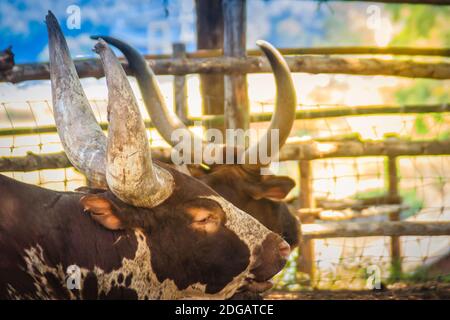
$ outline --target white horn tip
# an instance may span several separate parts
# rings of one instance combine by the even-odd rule
[[[256,43],[257,46],[262,47],[271,47],[271,44],[268,42],[264,40],[257,40]]]

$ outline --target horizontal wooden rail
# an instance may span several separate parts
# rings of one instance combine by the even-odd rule
[[[393,205],[377,205],[368,207],[361,210],[356,210],[349,208],[344,209],[340,210],[329,210],[322,208],[305,208],[297,210],[297,215],[301,217],[307,217],[307,216],[324,221],[336,221],[351,220],[359,218],[366,218],[376,216],[388,216],[397,213],[401,211],[410,209],[409,205]]]
[[[443,103],[445,104],[423,105],[412,105],[398,106],[378,105],[356,106],[350,107],[346,106],[332,107],[325,107],[306,109],[296,111],[296,119],[314,119],[329,118],[351,116],[361,116],[381,114],[403,114],[426,113],[431,113],[450,112],[450,103]],[[272,112],[265,112],[251,115],[251,122],[261,122],[270,121],[272,116]],[[215,121],[220,121],[220,116],[216,116]]]
[[[445,104],[423,105],[412,105],[398,106],[378,105],[356,106],[351,107],[345,106],[324,107],[299,110],[296,111],[295,119],[318,119],[339,117],[352,116],[382,115],[385,114],[413,114],[450,112],[450,103],[443,103]],[[194,118],[190,118],[190,124],[192,124],[196,121],[201,121],[206,126],[215,126],[223,124],[224,119],[224,115],[213,115]],[[272,112],[263,112],[250,115],[250,122],[266,122],[270,121],[273,114]],[[1,130],[0,128],[0,135],[2,135]]]
[[[450,79],[450,63],[430,63],[394,60],[385,60],[379,59],[318,56],[287,56],[286,60],[292,72],[302,72],[314,74],[328,73],[337,74],[398,76],[405,77],[439,79]],[[180,59],[170,59],[150,60],[149,62],[156,74],[163,75],[172,75],[222,73],[228,74],[233,73],[267,73],[272,72],[266,58],[260,57],[234,58],[230,57],[214,57],[212,58]],[[29,64],[17,64],[10,70],[0,72],[0,82],[9,82],[16,83],[29,80],[44,80],[49,79],[49,63],[31,63]],[[89,59],[75,60],[75,65],[80,78],[91,77],[99,78],[104,76],[103,69],[99,59]],[[125,62],[123,66],[128,75],[130,72],[128,66]]]
[[[310,160],[327,158],[346,157],[383,156],[419,156],[442,155],[450,155],[450,141],[408,141],[393,139],[393,141],[343,141],[321,142],[311,141],[289,142],[281,149],[279,159],[281,161]],[[63,152],[58,153],[37,155],[30,152],[27,156],[8,157],[0,157],[0,172],[11,171],[32,171],[36,170],[65,168],[71,166]],[[171,149],[167,147],[152,147],[152,154],[153,158],[166,162],[170,162]]]
[[[326,158],[349,157],[384,156],[411,156],[434,155],[446,155],[450,154],[450,141],[412,141],[393,139],[382,141],[335,141],[329,142],[323,141],[319,142],[315,141],[310,141],[290,142],[284,145],[280,152],[279,157],[279,161],[302,160],[310,160]]]
[[[0,172],[17,171],[25,171],[23,172],[49,169],[59,169],[72,167],[72,165],[64,152],[41,154],[35,154],[29,151],[26,156],[0,157]],[[168,148],[158,148],[152,147],[152,158],[158,160],[165,162],[170,162],[170,154],[171,150]]]
[[[345,107],[329,107],[306,109],[296,111],[296,119],[311,119],[328,118],[350,116],[360,116],[381,114],[406,114],[433,113],[450,112],[450,103],[444,103],[446,104],[425,105],[386,106],[382,105]],[[28,127],[0,128],[0,136],[37,134],[50,133],[56,133],[56,125],[45,125],[47,126]],[[217,126],[223,124],[224,120],[224,115],[208,115],[197,117],[189,117],[186,122],[187,126],[192,126],[197,122],[201,122],[204,127]],[[272,112],[264,112],[262,113],[252,114],[250,117],[251,122],[266,122],[271,120]],[[153,122],[146,120],[145,124],[147,128],[154,128]],[[107,129],[107,123],[99,123],[103,130]]]
[[[340,222],[332,223],[310,224],[304,224],[301,226],[302,232],[302,237],[306,239],[320,239],[327,238],[350,237],[392,236],[450,236],[450,222],[444,222],[426,221],[417,222],[403,221],[393,222]]]
[[[450,48],[425,48],[403,47],[372,47],[350,46],[342,46],[338,47],[316,47],[294,48],[277,48],[284,55],[366,55],[383,55],[416,56],[433,56],[450,57]],[[186,53],[186,58],[204,58],[219,57],[223,56],[223,50],[219,49],[204,49]],[[147,54],[143,56],[148,60],[170,59],[173,58],[173,54]],[[262,54],[261,50],[255,49],[251,49],[246,52],[246,56],[261,56]],[[3,69],[8,69],[12,68],[13,64],[9,64]]]
[[[284,55],[302,55],[306,54],[319,55],[374,55],[372,54],[393,55],[418,56],[437,56],[450,57],[450,48],[419,48],[397,47],[316,47],[314,48],[288,48],[280,49],[280,52]],[[250,56],[258,56],[262,55],[261,50],[250,50],[246,52]]]
[[[422,56],[435,56],[450,57],[450,48],[423,48],[401,47],[379,47],[344,46],[340,47],[322,47],[300,48],[277,48],[284,55],[303,55],[307,54],[316,55],[386,55]],[[209,50],[202,50],[186,53],[186,58],[202,58],[219,57],[223,55],[223,51],[220,49],[211,49]],[[173,57],[171,54],[148,54],[143,56],[148,60],[169,59]],[[255,49],[251,49],[246,52],[247,56],[262,56],[262,51]]]
[[[72,165],[64,152],[44,154],[36,154],[29,152],[26,156],[6,157],[0,157],[0,172],[15,171],[23,171],[25,172],[39,170],[52,169],[67,168],[72,167]]]
[[[336,210],[338,211],[348,209],[348,208],[355,211],[360,211],[375,206],[398,205],[402,204],[403,201],[401,197],[397,195],[395,196],[387,194],[381,194],[383,195],[368,197],[370,198],[360,199],[346,198],[338,200],[334,200],[325,198],[316,198],[317,206],[325,210]]]

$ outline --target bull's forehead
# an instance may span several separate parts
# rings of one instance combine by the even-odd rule
[[[225,226],[236,234],[249,248],[251,253],[257,246],[261,245],[266,237],[271,231],[253,217],[238,208],[221,197],[212,195],[203,197],[214,201],[219,204],[225,213],[227,220]]]

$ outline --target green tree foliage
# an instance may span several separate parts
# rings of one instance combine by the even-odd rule
[[[409,87],[400,89],[395,94],[396,102],[401,105],[424,103],[434,104],[447,103],[450,101],[450,91],[449,93],[442,81],[438,81],[426,79],[417,79],[413,85]],[[429,125],[431,121],[436,125],[443,124],[445,120],[442,114],[438,113],[428,115],[417,115],[414,125],[415,132],[420,135],[425,135],[429,133]],[[447,130],[440,133],[438,139],[445,140],[449,138],[450,131]]]
[[[450,8],[445,6],[410,5],[385,5],[386,10],[391,13],[391,16],[394,23],[401,27],[401,31],[396,34],[390,44],[397,46],[412,46],[416,44],[423,44],[425,41],[429,46],[450,47],[450,29],[449,24]]]
[[[400,89],[396,92],[395,96],[397,103],[403,105],[407,104],[428,103],[448,103],[450,96],[450,92],[448,92],[444,85],[441,81],[432,80],[428,79],[416,79],[413,86],[405,88]]]
[[[393,46],[413,46],[450,47],[450,8],[445,6],[409,5],[386,5],[386,9],[391,13],[391,18],[396,25],[401,27],[401,30],[395,35],[390,44]],[[423,103],[448,103],[450,96],[448,89],[442,81],[438,81],[418,79],[412,87],[399,89],[396,93],[396,100],[400,105]],[[415,121],[415,132],[420,135],[425,135],[429,133],[429,121],[426,121],[430,116],[418,115]],[[436,114],[431,116],[436,124],[442,124],[444,120],[441,114]],[[450,130],[440,132],[438,139],[447,139],[450,135]]]

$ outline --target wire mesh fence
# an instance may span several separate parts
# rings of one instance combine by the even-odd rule
[[[399,239],[401,251],[401,268],[393,268],[391,253],[391,237],[370,237],[319,239],[313,241],[313,272],[305,273],[298,267],[298,256],[303,253],[295,250],[285,270],[275,279],[276,287],[286,289],[299,289],[312,286],[323,289],[358,289],[365,288],[371,275],[370,268],[375,268],[383,282],[402,280],[424,281],[431,278],[449,280],[450,276],[450,236],[419,237],[404,236]],[[361,201],[379,198],[387,192],[389,175],[386,156],[368,156],[364,157],[319,159],[311,161],[312,174],[310,178],[315,205],[322,208],[314,220],[324,223],[331,221],[389,221],[389,214],[378,213],[385,203],[377,200],[364,207],[365,212],[354,208]],[[410,140],[446,140],[450,130],[450,115],[446,113],[416,114],[376,114],[363,117],[352,116],[304,119],[296,122],[291,132],[291,139],[335,141],[344,141],[348,139],[383,140],[401,137]],[[408,221],[450,221],[450,155],[435,156],[405,156],[397,158],[398,192],[404,205],[398,219]],[[61,152],[62,147],[54,127],[51,102],[47,100],[8,102],[0,103],[0,157],[24,156],[29,152],[39,155]],[[87,183],[82,175],[71,167],[65,168],[24,172],[1,172],[18,180],[52,189],[70,191]],[[288,175],[297,181],[297,185],[287,199],[293,209],[298,209],[299,179],[301,175],[297,161],[281,162],[278,174]],[[100,99],[90,101],[99,123],[107,123],[106,110],[108,101]],[[252,116],[273,111],[273,101],[251,101]],[[148,128],[152,146],[168,146],[153,128]],[[317,110],[338,107],[330,105],[299,105],[297,110]],[[252,127],[267,127],[267,122],[252,122]],[[150,121],[143,104],[139,101],[145,120]],[[202,127],[192,128],[201,133]]]

